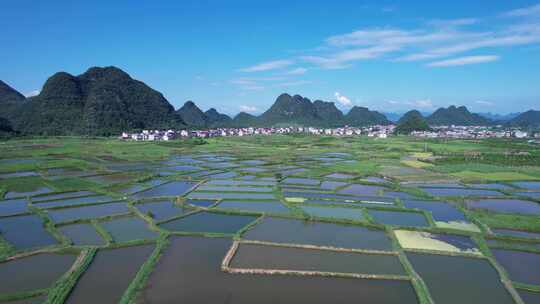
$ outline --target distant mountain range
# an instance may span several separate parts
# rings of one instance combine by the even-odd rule
[[[485,113],[476,113],[480,116],[488,119],[494,122],[505,122],[510,120],[516,117],[521,114],[520,112],[505,114],[499,114],[487,112],[483,112]],[[395,123],[399,121],[399,119],[405,114],[403,113],[387,112],[383,112],[384,115],[391,121]],[[431,115],[431,112],[419,112],[421,113],[423,117],[427,117]]]
[[[497,114],[488,112],[486,113],[478,113],[478,115],[479,115],[490,120],[495,121],[505,122],[510,120],[518,116],[523,113],[520,113],[520,112],[505,114]]]
[[[27,98],[5,83],[0,81],[0,124],[3,133],[15,131],[24,134],[55,135],[115,135],[125,131],[147,129],[231,127],[297,125],[320,127],[385,125],[399,120],[404,129],[425,129],[425,123],[431,125],[487,125],[501,122],[511,126],[527,127],[540,125],[540,112],[532,110],[521,114],[511,114],[512,117],[499,117],[492,114],[472,114],[464,106],[456,107],[440,108],[430,115],[424,115],[417,111],[411,111],[400,117],[396,114],[384,114],[361,107],[355,106],[345,114],[338,109],[333,102],[318,100],[312,101],[299,95],[281,94],[270,108],[258,117],[242,112],[232,118],[212,108],[204,112],[192,101],[187,102],[177,111],[161,94],[140,81],[133,79],[125,72],[115,67],[93,67],[81,75],[75,76],[62,72],[56,73],[47,80],[39,95]]]

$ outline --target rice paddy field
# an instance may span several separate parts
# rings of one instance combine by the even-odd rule
[[[381,140],[363,137],[345,138],[279,135],[263,137],[238,137],[166,142],[126,142],[113,139],[55,138],[21,139],[0,142],[0,303],[295,303],[537,303],[540,296],[540,148],[518,140],[433,140],[396,137]]]

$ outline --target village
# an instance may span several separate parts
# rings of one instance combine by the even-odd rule
[[[203,130],[144,130],[140,132],[134,133],[123,132],[120,138],[124,140],[147,141],[167,141],[184,138],[200,138],[242,136],[267,135],[284,134],[298,134],[303,133],[313,135],[338,136],[355,136],[366,135],[370,137],[385,138],[392,133],[395,126],[392,125],[388,126],[377,125],[363,128],[355,127],[325,128],[303,127],[270,127],[222,128]]]
[[[203,130],[144,130],[132,133],[128,132],[123,132],[119,138],[123,140],[144,141],[167,141],[185,138],[201,138],[243,136],[286,134],[302,134],[320,136],[365,136],[375,138],[384,139],[393,134],[396,125],[376,125],[365,127],[351,127],[347,126],[336,128],[294,127],[257,127],[235,128],[219,128]],[[534,141],[540,139],[540,132],[527,132],[519,129],[511,128],[479,126],[438,126],[429,131],[415,131],[410,134],[411,136],[425,138],[445,138],[468,139],[493,138],[516,138],[521,139],[528,138]]]

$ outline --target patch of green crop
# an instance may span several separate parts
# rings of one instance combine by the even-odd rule
[[[485,224],[491,228],[506,228],[523,230],[536,231],[540,231],[540,221],[538,216],[521,215],[507,214],[503,214],[480,210],[469,211],[470,210],[466,212],[472,217]]]

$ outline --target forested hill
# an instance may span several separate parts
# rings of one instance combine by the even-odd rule
[[[74,76],[64,72],[60,72],[55,74],[47,80],[39,95],[29,98],[25,104],[20,108],[17,117],[13,122],[17,130],[23,133],[49,135],[116,135],[125,130],[138,129],[160,129],[185,127],[183,121],[175,112],[173,107],[162,95],[145,84],[132,78],[126,73],[115,67],[95,67],[78,76]]]
[[[4,82],[0,80],[0,117],[10,120],[14,118],[15,114],[20,107],[26,102],[26,97],[14,89]]]
[[[447,108],[440,108],[438,109],[426,119],[429,125],[435,126],[446,125],[458,125],[462,126],[481,125],[489,125],[493,123],[492,121],[488,119],[477,114],[472,113],[464,106],[457,107],[455,106],[451,106]]]
[[[534,127],[539,128],[540,126],[540,111],[533,110],[529,110],[508,121],[507,124],[508,126],[519,127]]]

